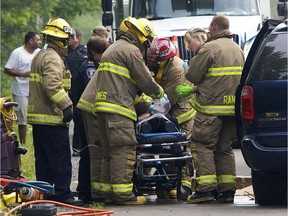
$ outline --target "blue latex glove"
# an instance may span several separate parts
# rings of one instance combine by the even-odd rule
[[[188,67],[189,66],[188,61],[189,60],[185,59],[183,64],[184,72],[187,73]]]

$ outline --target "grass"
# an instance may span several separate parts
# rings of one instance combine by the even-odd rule
[[[22,175],[30,181],[36,181],[35,168],[34,148],[33,146],[32,127],[31,125],[28,125],[27,130],[26,140],[26,144],[20,146],[27,149],[27,153],[25,155],[21,155],[21,163],[20,170],[22,170]],[[96,209],[104,209],[105,207],[106,206],[102,203],[94,203],[89,205],[89,208]],[[16,125],[13,129],[13,130],[16,134],[18,137],[18,126]],[[6,212],[5,209],[1,209],[1,211]]]
[[[21,155],[21,161],[20,170],[22,170],[22,176],[26,177],[27,179],[31,181],[35,181],[36,180],[35,171],[35,166],[34,151],[32,133],[32,126],[30,125],[27,126],[26,145],[19,145],[27,149],[27,153],[25,155]],[[17,135],[19,141],[18,132],[18,126],[15,126],[13,129]]]

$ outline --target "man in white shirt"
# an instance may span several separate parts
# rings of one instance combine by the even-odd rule
[[[21,144],[25,144],[26,139],[27,117],[28,100],[29,92],[29,77],[31,65],[32,60],[36,54],[40,51],[40,46],[41,42],[40,35],[36,32],[27,32],[25,36],[25,43],[24,45],[13,50],[5,66],[4,72],[9,75],[13,76],[12,87],[12,92],[13,100],[18,103],[18,106],[14,108],[17,115],[17,120],[20,142]]]

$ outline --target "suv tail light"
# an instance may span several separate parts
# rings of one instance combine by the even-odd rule
[[[252,87],[248,86],[244,86],[241,93],[241,110],[242,118],[248,120],[254,120],[254,98],[253,91]]]

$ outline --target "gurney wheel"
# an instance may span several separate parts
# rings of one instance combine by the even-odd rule
[[[181,189],[180,193],[181,192],[180,194],[181,200],[186,201],[189,195],[192,195],[192,191],[190,187],[186,186],[183,186],[182,184]]]

